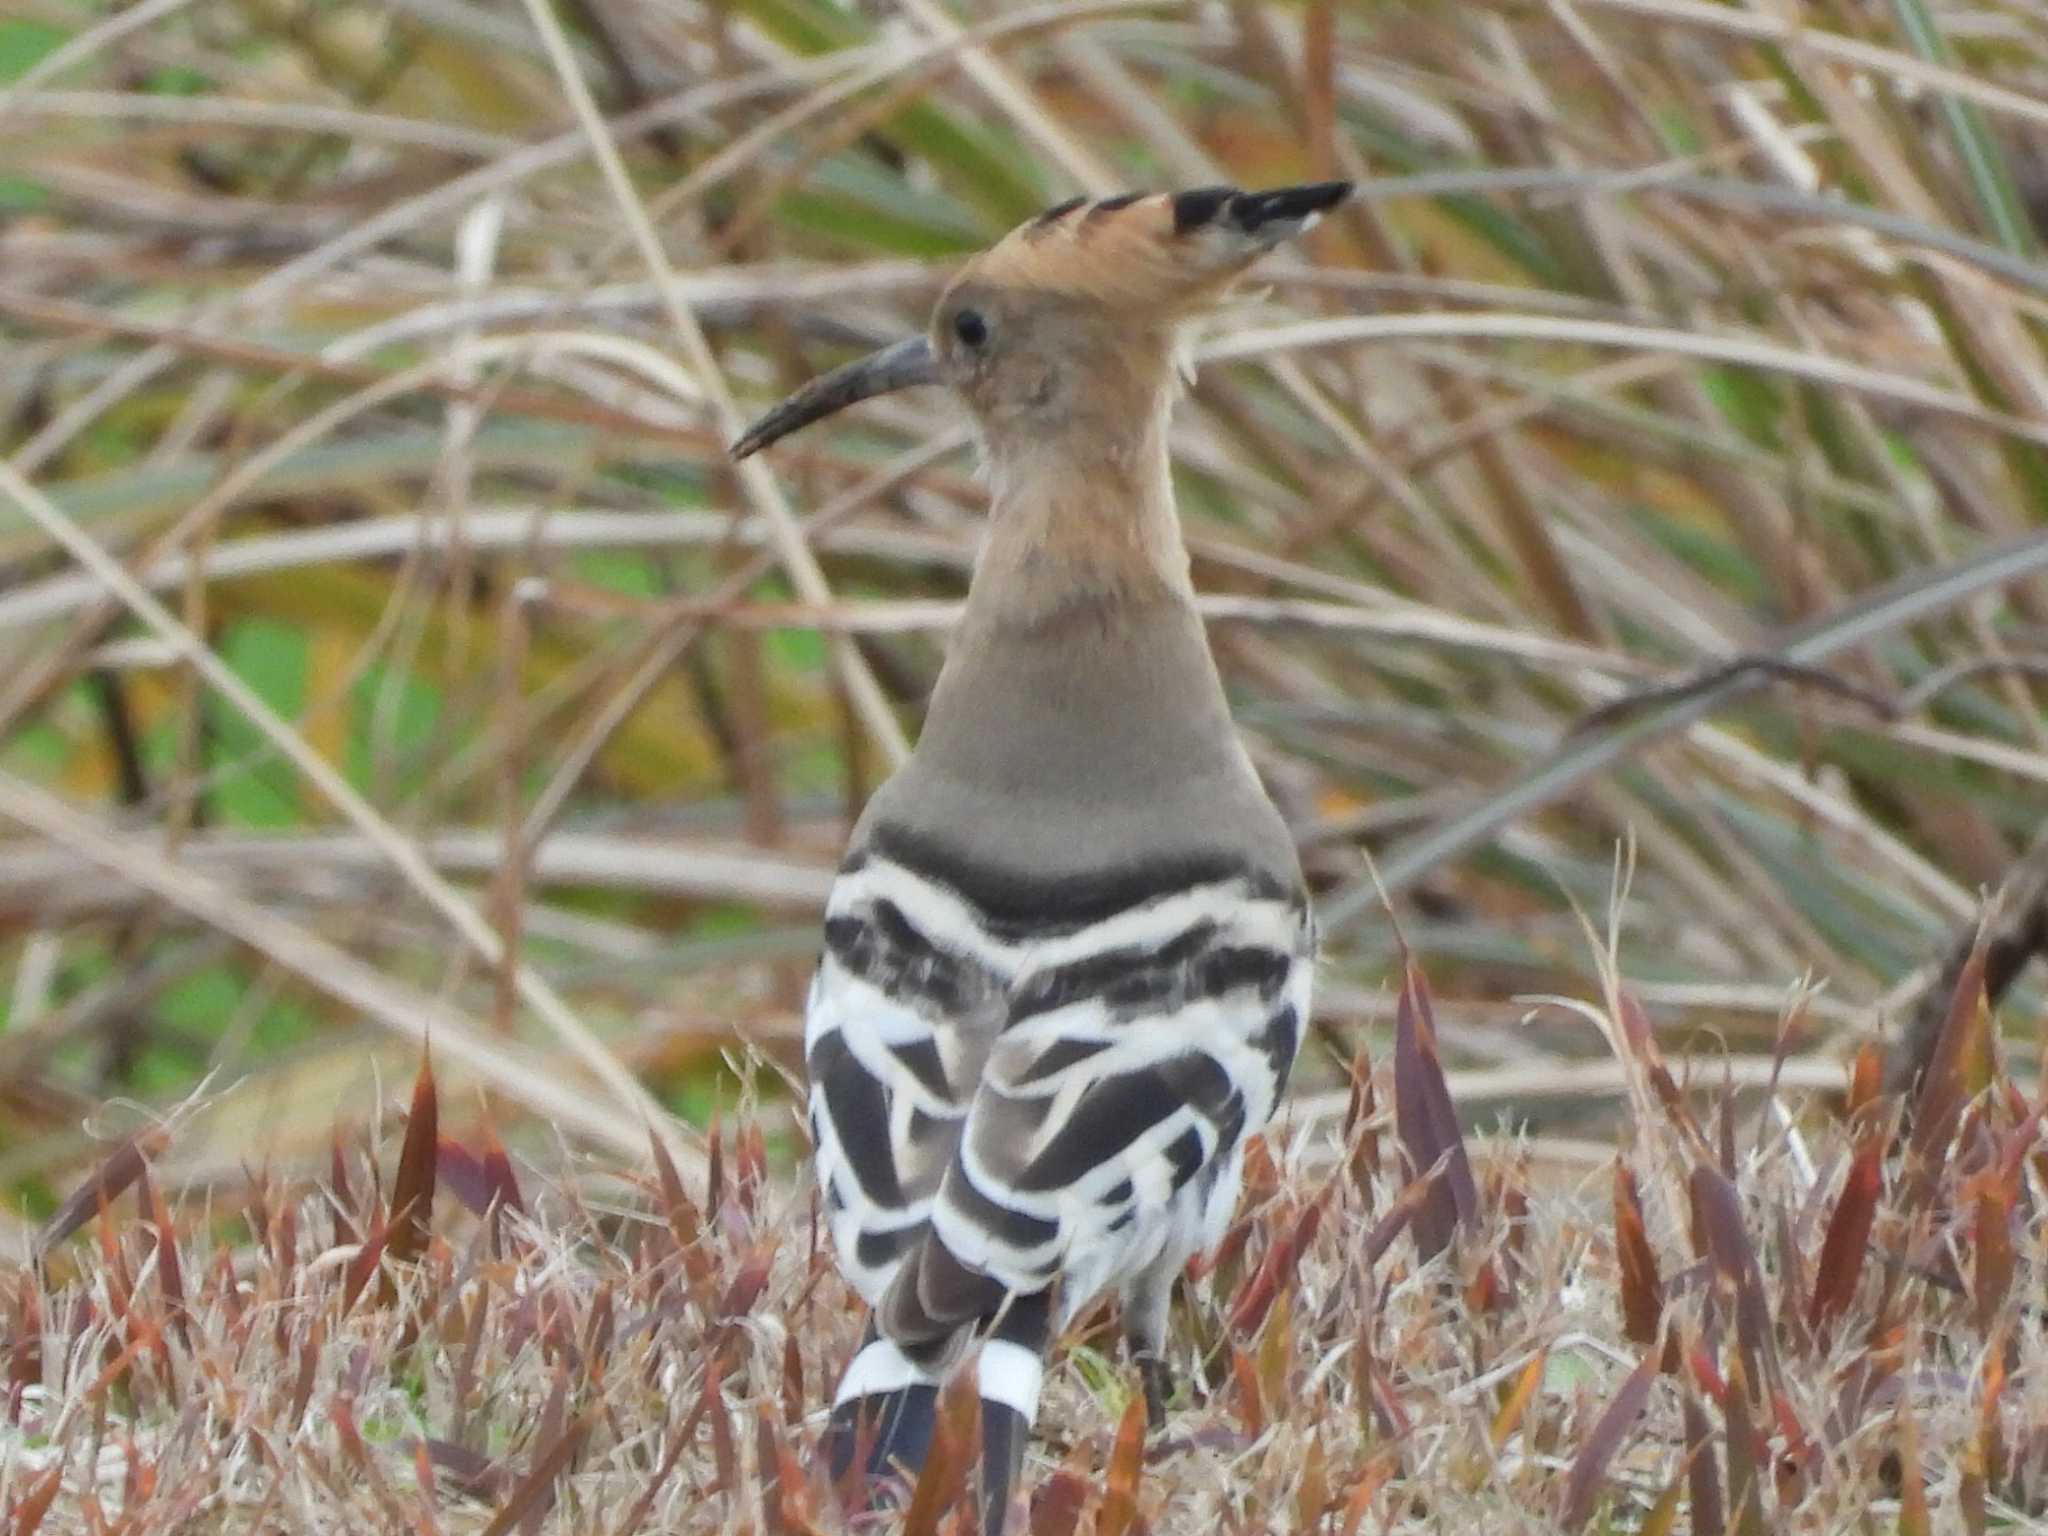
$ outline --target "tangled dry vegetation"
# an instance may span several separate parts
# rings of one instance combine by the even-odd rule
[[[1607,1521],[1618,1529],[1986,1529],[2043,1518],[2038,1045],[1978,1028],[1978,994],[2018,1022],[2042,1011],[2026,965],[2048,936],[2043,591],[2048,516],[2047,18],[2035,0],[1500,0],[1496,3],[836,0],[10,0],[0,11],[0,1043],[0,1508],[19,1530],[831,1530],[810,1417],[855,1323],[812,1237],[789,1088],[817,913],[849,815],[915,730],[984,508],[959,420],[926,398],[874,402],[737,471],[720,451],[744,415],[845,356],[916,327],[952,258],[1072,192],[1350,175],[1361,198],[1208,328],[1171,447],[1218,656],[1256,758],[1301,836],[1328,936],[1316,1034],[1233,1252],[1193,1285],[1180,1348],[1206,1384],[1142,1458],[1106,1332],[1074,1340],[1054,1380],[1036,1529],[1362,1531]],[[439,1085],[390,1136],[375,1127],[429,1035]],[[1442,1086],[1411,1028],[1426,972]],[[1472,1168],[1418,1186],[1466,1125]],[[1371,1112],[1350,1113],[1360,1060],[1383,1062]]]
[[[1731,1089],[1687,1097],[1628,988],[1613,977],[1595,1019],[1628,1077],[1635,1129],[1609,1177],[1544,1179],[1513,1137],[1469,1149],[1456,1126],[1420,971],[1403,979],[1390,1071],[1359,1061],[1339,1134],[1287,1125],[1252,1156],[1245,1209],[1215,1258],[1188,1279],[1172,1348],[1185,1387],[1164,1437],[1145,1444],[1143,1402],[1098,1316],[1072,1330],[1051,1380],[1025,1528],[1035,1535],[1508,1529],[1726,1532],[2013,1529],[2048,1517],[2048,1349],[2035,1311],[2044,1278],[2042,1109],[1996,1068],[1979,949],[1966,967],[1904,1121],[1866,1056],[1837,1121],[1811,1134],[1782,1113],[1746,1116]],[[647,1173],[535,1182],[496,1144],[441,1136],[435,1081],[422,1069],[388,1181],[367,1143],[335,1144],[331,1175],[312,1196],[257,1177],[236,1209],[172,1214],[138,1142],[120,1147],[51,1222],[41,1273],[22,1275],[5,1298],[7,1400],[0,1461],[16,1536],[46,1531],[832,1532],[850,1529],[819,1470],[820,1399],[856,1343],[859,1310],[821,1248],[817,1207],[771,1177],[759,1128],[713,1137],[706,1182],[693,1191],[656,1142]],[[910,1536],[969,1530],[973,1396],[957,1392],[900,1528]]]

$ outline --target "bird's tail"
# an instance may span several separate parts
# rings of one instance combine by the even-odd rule
[[[892,1341],[881,1336],[871,1316],[862,1341],[840,1381],[827,1434],[829,1464],[834,1484],[842,1487],[857,1458],[862,1462],[862,1505],[866,1505],[871,1483],[897,1473],[913,1481],[925,1462],[935,1427],[937,1400],[942,1380],[940,1372],[919,1362]]]
[[[859,1505],[866,1508],[880,1485],[894,1478],[912,1485],[925,1464],[936,1428],[938,1401],[946,1366],[925,1364],[880,1333],[871,1317],[862,1343],[841,1380],[827,1433],[829,1463],[834,1484],[842,1487],[858,1460],[861,1470]],[[980,1504],[982,1536],[1002,1536],[1009,1501],[1019,1479],[1025,1445],[1036,1414],[1050,1329],[1049,1296],[1014,1297],[988,1330],[975,1367],[982,1439]]]
[[[1026,1440],[1035,1421],[1051,1327],[1051,1294],[1043,1292],[1029,1296],[1013,1296],[990,1327],[976,1366],[982,1437],[981,1477],[982,1536],[1002,1536],[1009,1499],[1018,1482]]]

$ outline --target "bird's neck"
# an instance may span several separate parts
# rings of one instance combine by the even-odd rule
[[[1271,863],[1271,848],[1291,849],[1237,737],[1193,594],[1169,485],[1161,420],[1127,446],[1049,442],[1036,458],[991,453],[996,505],[961,627],[954,634],[913,757],[870,806],[877,822],[909,829],[1002,868],[1052,874],[1156,861],[1197,842],[1227,842],[1246,829],[1248,855]]]
[[[1164,401],[1132,422],[1089,424],[1035,439],[990,440],[986,448],[993,495],[989,528],[972,582],[960,639],[1000,641],[1001,633],[1032,630],[1083,611],[1094,625],[1114,620],[1117,609],[1193,601],[1188,561],[1173,501],[1165,439],[1166,413]]]

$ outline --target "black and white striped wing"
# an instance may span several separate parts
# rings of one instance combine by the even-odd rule
[[[806,1007],[806,1053],[815,1166],[838,1259],[854,1287],[871,1304],[878,1302],[905,1255],[921,1241],[944,1171],[952,1161],[987,1044],[1000,1027],[1004,978],[989,956],[970,908],[944,889],[882,859],[856,856],[845,864],[828,900],[824,952]]]
[[[1297,894],[1248,879],[1231,879],[1182,889],[1030,947],[1013,974],[1004,1024],[969,1105],[957,1155],[928,1211],[934,1243],[953,1264],[1012,1293],[1033,1293],[1059,1279],[1068,1318],[1105,1289],[1164,1263],[1175,1269],[1219,1239],[1238,1195],[1244,1138],[1269,1120],[1286,1080],[1308,1009],[1314,944],[1313,921]]]

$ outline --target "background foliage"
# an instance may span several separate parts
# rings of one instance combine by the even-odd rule
[[[1219,658],[1256,757],[1300,833],[1326,917],[1328,964],[1296,1122],[1311,1133],[1344,1108],[1343,1067],[1392,1036],[1401,936],[1431,975],[1449,1089],[1469,1121],[1513,1120],[1539,1181],[1604,1170],[1631,1073],[1581,1013],[1540,999],[1599,997],[1615,964],[1666,1048],[1739,1085],[1838,1089],[1848,1056],[1891,1026],[2034,834],[2044,796],[2048,427],[2041,247],[2048,13],[2028,0],[1508,0],[1495,4],[834,3],[830,0],[495,0],[6,0],[0,61],[0,1251],[16,1255],[116,1138],[182,1108],[157,1177],[231,1202],[251,1169],[328,1170],[334,1122],[372,1123],[432,1033],[447,1130],[486,1115],[531,1163],[643,1160],[653,1106],[757,1128],[772,1169],[800,1154],[787,1093],[820,903],[849,817],[916,727],[985,507],[958,414],[929,394],[875,402],[736,471],[720,450],[744,418],[819,369],[919,325],[950,260],[1070,193],[1355,176],[1366,193],[1208,328],[1172,446]],[[686,1181],[706,1178],[703,1138],[658,1117]]]

